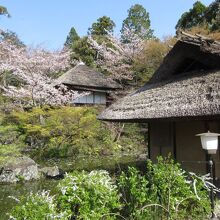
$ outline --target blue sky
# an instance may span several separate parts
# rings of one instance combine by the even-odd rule
[[[63,45],[71,27],[75,27],[80,36],[86,35],[88,28],[100,17],[104,15],[109,16],[116,24],[115,32],[119,33],[123,21],[127,15],[127,10],[133,5],[137,3],[143,5],[150,15],[152,30],[153,28],[157,37],[161,38],[175,33],[175,26],[181,14],[190,9],[195,1],[191,0],[1,0],[0,5],[6,6],[12,17],[9,19],[3,16],[0,17],[0,28],[5,30],[8,29],[17,33],[20,38],[25,44],[32,45],[36,45],[41,44],[49,49],[60,49]],[[206,5],[210,4],[213,0],[202,0],[201,2]]]

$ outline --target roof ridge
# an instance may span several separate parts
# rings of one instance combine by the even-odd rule
[[[197,44],[201,45],[201,44],[206,42],[207,43],[210,45],[210,44],[214,45],[213,44],[217,46],[220,46],[220,42],[215,40],[212,38],[205,36],[204,36],[200,34],[192,34],[182,31],[181,32],[180,30],[178,39],[181,41],[191,43]]]

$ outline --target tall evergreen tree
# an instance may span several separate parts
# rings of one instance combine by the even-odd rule
[[[64,45],[70,47],[72,46],[74,42],[80,39],[79,35],[77,33],[74,27],[72,27],[66,39],[66,41]]]
[[[88,42],[88,38],[89,37],[85,36],[74,42],[71,47],[72,52],[71,56],[71,60],[74,61],[83,61],[86,65],[90,66],[94,66],[93,65],[96,55],[96,51],[92,48]],[[74,63],[76,62],[71,62]]]
[[[114,20],[113,22],[110,17],[104,16],[99,18],[98,17],[97,22],[93,23],[91,28],[88,29],[88,33],[92,35],[102,36],[106,35],[110,33],[113,33],[115,26]]]
[[[88,38],[87,36],[80,38],[76,31],[74,27],[72,27],[66,39],[66,41],[64,45],[68,47],[70,49],[71,53],[70,60],[72,65],[75,65],[76,63],[77,62],[82,61],[89,66],[92,66],[95,58],[96,52],[90,46],[87,40]]]
[[[153,37],[153,31],[150,27],[151,22],[150,21],[149,14],[143,6],[139,4],[135,4],[128,10],[128,14],[127,18],[123,21],[121,32],[122,36],[122,39],[126,41],[125,37],[126,38],[124,33],[128,30],[133,32],[143,39],[149,39]]]

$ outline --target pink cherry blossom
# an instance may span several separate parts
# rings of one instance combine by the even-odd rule
[[[76,91],[68,90],[67,86],[61,85],[58,87],[54,87],[53,81],[52,74],[67,70],[70,66],[69,58],[70,56],[70,51],[65,48],[63,50],[51,52],[39,47],[34,48],[30,47],[18,47],[9,41],[5,40],[0,42],[0,74],[4,74],[5,71],[10,71],[14,75],[21,79],[22,83],[22,87],[16,87],[8,85],[1,86],[1,88],[4,92],[4,96],[5,95],[12,97],[16,99],[22,100],[23,103],[35,106],[40,105],[46,104],[53,105],[61,105],[69,103],[80,96],[86,95],[83,93],[80,94]]]
[[[120,81],[124,79],[128,80],[132,80],[134,76],[132,68],[132,64],[143,48],[143,40],[137,35],[133,32],[131,30],[127,29],[124,34],[124,37],[126,37],[126,42],[123,42],[123,40],[112,35],[107,35],[107,41],[100,44],[91,36],[89,36],[88,41],[92,47],[97,51],[96,65],[100,67],[104,70],[106,70],[111,73],[113,79]],[[110,41],[111,47],[108,46]]]

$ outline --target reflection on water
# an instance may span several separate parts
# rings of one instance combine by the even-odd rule
[[[146,160],[140,159],[135,155],[122,155],[124,156],[112,157],[113,156],[95,158],[97,157],[83,157],[54,160],[40,161],[41,166],[52,166],[56,165],[66,172],[70,172],[74,170],[85,170],[90,171],[96,169],[107,169],[110,173],[115,174],[119,173],[122,170],[126,170],[128,166],[134,166],[143,169],[145,168]],[[0,220],[4,220],[8,219],[7,214],[16,203],[16,201],[10,197],[12,196],[18,198],[21,196],[24,196],[30,192],[36,192],[40,190],[50,190],[52,195],[56,193],[56,187],[60,180],[45,179],[41,179],[41,180],[22,183],[13,184],[7,185],[0,185]]]

